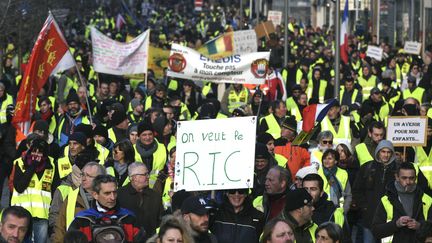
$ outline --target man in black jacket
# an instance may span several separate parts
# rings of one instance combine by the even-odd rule
[[[149,188],[149,172],[145,164],[137,162],[128,165],[128,172],[130,180],[129,184],[119,189],[118,194],[118,201],[121,207],[131,210],[137,217],[137,225],[144,228],[148,237],[151,237],[155,232],[160,223],[160,217],[163,212],[163,209],[161,197],[157,192]]]
[[[226,192],[223,198],[223,204],[216,214],[214,223],[212,226],[211,230],[215,235],[219,242],[231,243],[242,242],[258,243],[264,224],[264,217],[263,213],[254,208],[251,200],[248,194],[248,189],[233,189]]]
[[[389,183],[386,187],[386,194],[382,197],[377,209],[373,220],[372,229],[373,234],[377,238],[391,239],[393,243],[402,242],[412,242],[416,241],[416,232],[424,221],[432,219],[432,198],[423,192],[416,184],[416,171],[412,163],[402,163],[397,170],[396,181]]]

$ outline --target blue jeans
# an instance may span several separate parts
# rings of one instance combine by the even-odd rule
[[[371,243],[376,242],[376,240],[373,235],[370,229],[369,229],[365,227],[360,224],[356,224],[353,226],[352,233],[352,241],[355,243]]]
[[[46,243],[48,238],[48,220],[46,219],[33,218],[33,235],[34,243]]]

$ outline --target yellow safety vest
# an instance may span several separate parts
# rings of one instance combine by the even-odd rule
[[[321,123],[321,131],[330,131],[333,135],[333,141],[337,144],[338,144],[345,140],[346,141],[351,142],[351,138],[350,125],[351,118],[347,116],[342,115],[340,118],[340,122],[337,133],[334,127],[331,123],[330,119],[326,115],[325,117]]]
[[[303,71],[302,73],[301,69],[297,69],[296,72],[296,84],[300,84],[301,79],[303,76]],[[287,82],[288,73],[287,69],[283,69],[281,75],[284,82]]]
[[[63,201],[65,200],[68,195],[69,195],[70,191],[72,191],[72,187],[69,185],[59,185],[57,188],[59,191],[61,195]]]
[[[62,179],[64,178],[72,172],[72,165],[70,161],[68,156],[64,156],[66,157],[59,158],[57,163],[58,167],[59,175],[60,179]]]
[[[339,207],[340,208],[336,208],[333,214],[334,219],[334,223],[336,223],[338,225],[342,228],[343,228],[345,218],[343,208]]]
[[[335,175],[337,179],[341,186],[342,192],[343,193],[344,192],[348,182],[348,174],[345,169],[337,168],[336,175]],[[324,192],[326,192],[328,196],[328,200],[331,201],[330,194],[330,188],[331,188],[325,175],[324,174],[322,167],[321,166],[317,173],[322,177],[324,184],[323,183],[323,188]],[[342,195],[340,205],[341,203],[340,207],[343,208],[343,204],[344,199]]]
[[[281,130],[280,126],[277,121],[273,114],[270,114],[262,118],[263,119],[266,121],[268,128],[268,129],[266,132],[272,135],[274,139],[276,139],[280,138],[281,134]]]
[[[374,114],[374,118],[375,120],[384,122],[384,125],[387,126],[387,118],[390,112],[390,105],[387,103],[385,101],[383,107],[382,105],[379,111],[379,114]]]
[[[40,180],[37,175],[38,174],[33,174],[32,178],[28,186],[23,193],[18,193],[14,187],[11,201],[11,205],[21,206],[28,210],[34,218],[48,219],[49,210],[52,198],[51,195],[51,187],[53,180],[54,176],[55,166],[52,159],[50,157],[50,161],[52,168],[45,170]],[[21,157],[13,162],[18,165],[23,172],[25,171],[23,159]]]
[[[165,209],[166,209],[171,206],[171,197],[169,196],[169,192],[172,191],[171,185],[173,182],[171,178],[171,177],[168,176],[165,182],[164,189],[162,196],[162,201]]]
[[[75,211],[77,199],[79,192],[80,188],[79,187],[74,190],[73,190],[69,193],[67,202],[66,211],[66,232],[74,219],[75,217]]]
[[[65,117],[62,117],[59,124],[58,128],[57,137],[59,141],[61,138],[61,134],[63,129],[63,125],[65,121]],[[87,116],[83,116],[81,119],[81,123],[84,124],[90,125],[90,121]]]
[[[2,102],[0,109],[0,124],[6,123],[7,121],[7,115],[6,110],[8,105],[13,104],[13,97],[6,93],[3,94],[6,95],[6,99]]]
[[[368,149],[365,143],[361,143],[355,146],[355,150],[356,150],[360,166],[366,163],[366,162],[373,161],[374,159],[372,155],[370,154]]]
[[[292,108],[290,111],[291,115],[294,116],[297,122],[301,121],[303,119],[302,116],[302,115],[299,109],[297,108],[299,107],[294,107],[296,108]]]
[[[403,91],[403,99],[406,99],[411,97],[416,99],[421,105],[423,97],[425,90],[425,89],[421,87],[416,87],[412,93],[408,88]]]
[[[283,156],[284,155],[279,154],[275,154],[274,157],[278,164],[280,166],[284,168],[288,167],[287,166],[288,159]]]
[[[157,177],[159,173],[164,167],[167,160],[167,154],[165,145],[156,141],[158,143],[158,147],[156,151],[153,154],[153,164],[151,172],[150,171],[149,186],[152,189],[157,179]],[[138,152],[135,143],[133,146],[135,150],[135,161],[139,162],[143,162],[141,156]]]
[[[286,104],[287,110],[290,110],[296,107],[297,107],[297,105],[293,97],[290,97],[286,99]]]
[[[358,89],[354,89],[353,92],[352,96],[351,97],[351,103],[355,103],[356,98],[358,94]],[[342,104],[342,101],[345,90],[345,87],[342,86],[340,89],[340,104]]]
[[[373,88],[377,86],[377,78],[375,75],[371,75],[367,81],[363,76],[359,76],[357,80],[359,85],[362,87],[363,101],[364,101],[369,98],[370,94],[370,92]]]
[[[416,153],[418,164],[418,165],[428,181],[429,187],[432,187],[432,148],[431,151],[430,150],[429,154],[428,156],[422,146],[417,146],[415,147],[414,148]]]
[[[263,197],[262,195],[257,197],[253,200],[253,207],[262,212],[264,212],[263,201]]]
[[[385,210],[387,217],[387,222],[391,221],[393,218],[393,206],[389,200],[387,195],[386,195],[382,197],[381,198],[381,202]],[[425,219],[427,219],[428,213],[429,210],[432,204],[432,198],[428,195],[424,193],[423,194],[422,198],[423,210],[423,214]],[[382,241],[380,242],[392,242],[393,235],[380,240]]]
[[[249,97],[248,91],[244,86],[238,95],[234,89],[234,88],[231,89],[229,94],[228,97],[228,110],[231,114],[233,111],[233,110],[243,105],[247,104],[248,100],[248,95]]]
[[[327,81],[323,80],[320,80],[319,92],[318,93],[319,97],[319,101],[320,103],[324,103],[325,96],[325,92],[327,85]],[[309,83],[308,87],[311,89],[311,94],[309,95],[308,93],[308,98],[310,99],[312,95],[313,87],[313,83],[312,79]]]

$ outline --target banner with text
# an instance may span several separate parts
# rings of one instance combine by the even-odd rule
[[[177,148],[175,166],[175,172],[174,191],[185,189],[187,191],[214,190],[220,190],[242,188],[253,188],[256,126],[257,117],[238,117],[240,118],[219,119],[188,121],[177,122]]]
[[[212,60],[193,49],[176,44],[172,44],[170,56],[168,60],[168,76],[193,80],[198,81],[209,81],[219,83],[238,83],[263,84],[268,70],[269,52],[259,52],[244,54],[240,55],[240,54],[227,57],[216,60]]]
[[[376,59],[377,61],[381,61],[382,59],[383,49],[379,47],[370,45],[367,48],[366,55],[369,57]]]
[[[125,43],[118,42],[109,38],[92,26],[91,33],[93,56],[93,65],[96,72],[118,75],[132,74],[147,73],[149,40],[150,33],[149,29],[129,42]]]
[[[426,146],[427,140],[427,126],[428,121],[427,117],[411,116],[395,116],[391,117],[388,117],[387,139],[392,142],[395,147],[402,146]]]
[[[283,15],[282,11],[276,11],[270,10],[269,12],[268,10],[268,15],[267,20],[272,22],[276,29],[276,26],[281,24],[282,23],[282,19]]]
[[[419,55],[421,51],[421,43],[418,42],[406,41],[404,47],[404,51],[409,54]]]

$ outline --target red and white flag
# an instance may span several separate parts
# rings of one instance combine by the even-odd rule
[[[17,142],[25,138],[28,132],[32,115],[35,113],[35,108],[36,98],[39,92],[45,84],[51,74],[63,71],[76,65],[67,45],[66,41],[61,32],[51,13],[50,13],[41,30],[34,46],[23,77],[21,86],[18,93],[14,116],[12,122],[17,129]]]
[[[194,3],[195,7],[195,11],[202,11],[203,1],[205,0],[195,0]]]
[[[348,0],[346,0],[345,4],[344,11],[342,19],[341,29],[340,40],[340,52],[341,58],[345,64],[348,63],[348,52],[347,54],[348,48],[348,22],[349,18],[348,11]]]
[[[116,25],[117,31],[120,31],[122,27],[126,24],[126,21],[121,14],[118,14],[116,20]]]

